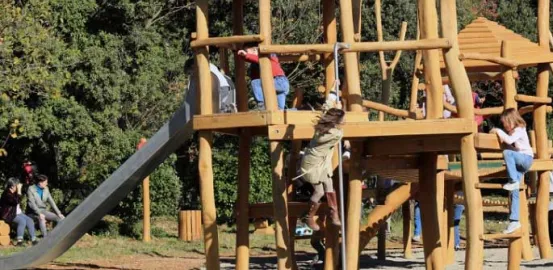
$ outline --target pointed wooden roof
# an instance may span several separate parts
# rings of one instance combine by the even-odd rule
[[[553,54],[547,49],[542,48],[537,44],[497,23],[482,17],[479,17],[460,31],[458,36],[460,49],[461,54],[477,53],[483,55],[489,55],[495,57],[501,57],[501,53],[502,41],[509,41],[510,45],[510,56],[506,58],[519,64],[518,69],[534,66],[540,63],[549,63],[553,62]],[[502,65],[489,61],[465,59],[462,61],[468,73],[483,72],[501,72]],[[442,54],[440,57],[441,64],[441,68],[445,68]]]

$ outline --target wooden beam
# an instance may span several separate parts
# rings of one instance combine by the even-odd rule
[[[235,35],[237,36],[221,37],[213,37],[209,38],[197,39],[191,42],[190,46],[195,49],[196,48],[208,46],[230,45],[231,44],[240,44],[252,42],[262,42],[264,38],[259,35]]]
[[[372,42],[359,42],[350,44],[350,48],[341,50],[341,53],[356,52],[376,52],[380,51],[415,50],[446,49],[451,47],[451,43],[446,39],[435,38],[431,39],[412,40],[404,41],[394,41]],[[330,44],[295,44],[293,45],[260,45],[260,53],[265,54],[314,54],[329,53],[333,52],[334,45]]]
[[[412,154],[416,154],[424,152],[454,153],[458,153],[461,146],[460,135],[446,135],[438,137],[429,135],[427,136],[407,136],[399,140],[395,137],[380,137],[372,138],[365,142],[365,150],[367,154],[376,155],[389,155]],[[435,142],[439,140],[439,145]]]
[[[229,114],[203,115],[195,116],[193,120],[193,126],[195,130],[202,130],[219,129],[239,127],[246,127],[265,126],[269,124],[269,113],[260,111],[258,112],[248,112]]]
[[[505,66],[511,68],[515,68],[519,65],[516,61],[509,59],[501,57],[491,55],[487,54],[475,53],[463,53],[459,55],[460,60],[482,60],[491,62]]]
[[[498,151],[502,150],[500,141],[499,140],[498,136],[494,134],[478,133],[474,138],[474,144],[476,149],[483,150],[493,150]]]
[[[480,239],[484,241],[487,241],[501,239],[517,239],[521,237],[521,233],[520,231],[516,231],[516,232],[509,234],[485,234],[480,236]]]
[[[308,62],[314,62],[319,61],[322,59],[320,54],[301,54],[299,55],[285,55],[279,56],[279,62],[284,63],[289,63]]]
[[[363,106],[367,107],[367,108],[375,110],[399,117],[417,119],[423,119],[422,115],[419,111],[414,114],[406,110],[398,109],[389,106],[384,104],[367,100],[363,100]]]
[[[433,120],[407,121],[373,122],[368,122],[346,123],[341,126],[344,132],[344,138],[358,138],[398,136],[414,136],[433,135],[437,138],[446,135],[451,135],[455,134],[459,135],[470,134],[474,126],[474,121],[465,119],[435,119]],[[268,134],[270,140],[296,140],[300,139],[305,140],[312,138],[314,134],[314,125],[271,125]]]
[[[528,105],[523,107],[522,106],[519,110],[519,114],[522,115],[524,115],[528,113],[533,112],[535,110],[535,106],[533,105]],[[552,106],[546,106],[546,113],[550,114],[553,110]]]
[[[550,104],[552,101],[553,100],[549,97],[541,97],[525,95],[521,94],[517,94],[514,98],[516,101],[528,103],[543,104]]]
[[[504,111],[504,107],[487,107],[489,108],[474,109],[475,116],[476,115],[499,115]],[[444,102],[444,109],[445,109],[452,112],[453,113],[457,113],[457,108],[453,105],[450,104],[446,102]]]

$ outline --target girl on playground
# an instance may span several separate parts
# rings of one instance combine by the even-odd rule
[[[512,233],[521,227],[519,220],[519,192],[520,182],[525,174],[530,168],[533,162],[533,151],[530,145],[528,136],[526,130],[526,124],[516,109],[510,108],[504,111],[500,119],[506,132],[496,128],[492,129],[489,133],[497,134],[501,142],[507,145],[508,149],[504,150],[503,154],[509,182],[503,186],[503,189],[510,191],[511,202],[510,217],[510,222],[504,233],[508,234]]]
[[[320,206],[320,199],[326,194],[327,202],[329,210],[329,216],[334,226],[340,226],[341,224],[338,212],[336,194],[333,188],[332,174],[333,176],[332,157],[334,152],[334,148],[343,137],[343,131],[338,127],[343,121],[345,113],[341,108],[340,103],[337,103],[337,108],[331,108],[322,115],[315,127],[315,132],[314,136],[306,148],[300,169],[302,174],[300,175],[304,180],[312,185],[314,190],[309,203],[309,211],[305,223],[316,232],[320,229],[314,218]]]

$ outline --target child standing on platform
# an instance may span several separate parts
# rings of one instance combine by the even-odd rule
[[[314,191],[310,199],[308,215],[305,222],[309,227],[315,231],[320,229],[314,218],[320,206],[320,200],[326,193],[327,203],[329,210],[329,216],[333,225],[337,226],[341,225],[340,219],[338,213],[336,194],[333,187],[332,174],[333,176],[332,157],[334,153],[334,149],[343,136],[343,131],[338,127],[343,121],[345,113],[339,105],[338,108],[331,108],[323,114],[315,127],[315,134],[305,152],[301,165],[301,176],[307,182],[313,185]]]
[[[529,170],[533,162],[533,151],[530,145],[528,136],[526,130],[526,124],[516,109],[510,108],[505,110],[501,116],[501,121],[506,132],[502,130],[494,128],[489,132],[497,135],[502,143],[508,144],[508,149],[504,150],[503,154],[509,182],[503,186],[503,189],[510,191],[511,202],[510,217],[510,222],[504,233],[508,234],[512,233],[521,227],[519,220],[519,210],[520,206],[519,199],[519,192],[520,182],[523,178],[524,174]]]
[[[251,63],[249,71],[249,75],[251,79],[251,85],[254,98],[258,105],[258,109],[265,110],[264,98],[260,76],[258,49],[257,44],[247,44],[244,46],[247,50],[239,50],[238,55],[243,57],[247,62]],[[271,54],[270,57],[275,89],[277,98],[278,106],[280,110],[284,110],[286,106],[286,97],[289,92],[289,81],[281,67],[278,58],[275,54]]]

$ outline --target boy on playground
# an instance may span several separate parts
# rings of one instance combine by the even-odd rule
[[[261,83],[260,74],[259,63],[258,48],[256,43],[249,43],[244,45],[245,50],[239,50],[238,55],[243,57],[247,62],[251,63],[249,71],[249,75],[251,79],[251,85],[254,98],[257,103],[259,109],[263,110],[265,109],[263,92]],[[284,110],[286,103],[286,97],[289,92],[289,81],[281,67],[278,58],[275,54],[271,54],[270,56],[272,71],[274,79],[274,85],[277,97],[278,106],[280,110]]]
[[[497,134],[501,142],[507,144],[509,149],[504,150],[503,154],[509,182],[503,186],[503,189],[510,191],[511,202],[510,217],[510,222],[507,228],[503,233],[508,234],[512,233],[521,227],[519,220],[519,192],[520,182],[525,174],[530,168],[533,162],[533,151],[530,145],[526,129],[526,124],[516,109],[510,108],[504,111],[500,119],[506,132],[496,128],[492,129],[489,133]]]
[[[300,168],[302,174],[297,177],[303,177],[304,180],[312,185],[314,190],[309,202],[310,207],[306,221],[307,225],[316,232],[320,229],[314,218],[320,206],[320,200],[326,193],[327,203],[329,210],[329,216],[333,225],[337,226],[341,225],[340,219],[338,215],[337,201],[336,194],[333,188],[332,175],[333,175],[332,158],[334,152],[334,148],[343,137],[343,132],[339,127],[343,120],[345,114],[338,102],[338,108],[331,108],[322,115],[315,127],[315,133],[306,150]]]

